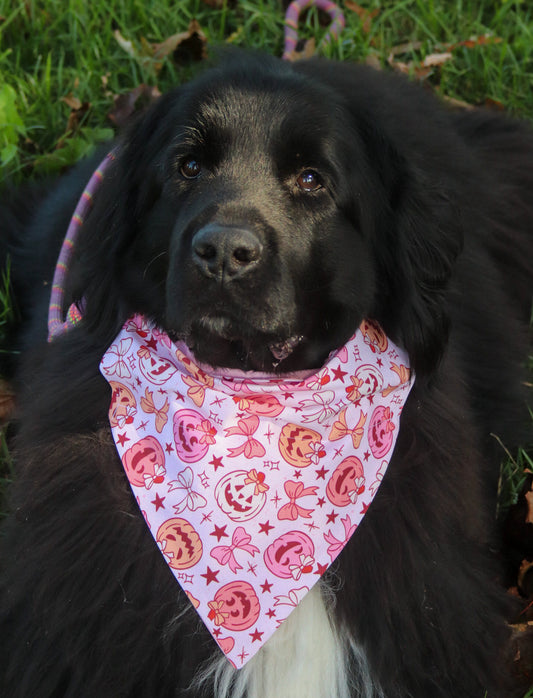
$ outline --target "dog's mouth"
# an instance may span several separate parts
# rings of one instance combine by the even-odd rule
[[[184,341],[197,361],[215,368],[272,373],[282,373],[296,371],[310,367],[303,365],[302,350],[306,343],[305,335],[287,330],[270,331],[249,326],[223,315],[206,315],[192,323],[184,332],[168,332],[172,339]]]

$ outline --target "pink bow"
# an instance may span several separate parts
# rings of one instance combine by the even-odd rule
[[[330,555],[332,562],[345,546],[348,541],[357,528],[357,525],[352,525],[350,517],[347,516],[341,520],[345,531],[345,539],[342,541],[334,537],[330,530],[327,534],[323,534],[325,540],[329,545],[327,552]]]
[[[286,481],[284,484],[285,491],[290,501],[281,507],[277,515],[279,520],[289,520],[294,521],[300,516],[303,518],[310,518],[313,509],[306,509],[297,504],[295,500],[306,496],[315,495],[318,488],[315,486],[304,488],[303,482]]]
[[[173,506],[174,510],[178,514],[187,509],[194,511],[198,508],[206,506],[207,500],[201,495],[192,489],[194,478],[192,468],[188,467],[177,474],[177,480],[169,482],[169,493],[175,490],[184,490],[185,495],[178,503]]]
[[[251,415],[250,417],[239,419],[236,427],[225,428],[226,436],[240,435],[248,438],[241,446],[227,449],[229,457],[236,457],[243,454],[248,459],[255,457],[261,457],[265,455],[266,451],[262,444],[252,436],[257,430],[259,426],[259,418],[255,415]]]
[[[228,564],[232,572],[236,573],[238,569],[242,569],[242,565],[237,562],[234,553],[236,549],[242,550],[254,556],[260,549],[250,543],[251,537],[243,527],[237,527],[233,533],[231,546],[217,546],[211,550],[211,555],[222,565]]]

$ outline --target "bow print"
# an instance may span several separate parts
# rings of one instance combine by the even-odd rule
[[[328,383],[329,383],[331,379],[327,368],[323,368],[320,372],[315,374],[306,380],[306,384],[309,388],[314,390],[318,390]]]
[[[153,392],[146,388],[144,397],[141,397],[140,404],[141,402],[141,407],[146,414],[155,414],[155,424],[157,432],[160,434],[168,420],[168,415],[169,405],[168,398],[165,398],[165,402],[161,408],[156,408],[153,396]]]
[[[198,508],[206,506],[207,500],[201,495],[192,489],[194,478],[193,470],[189,467],[187,467],[177,475],[177,479],[169,483],[169,493],[175,490],[183,490],[185,494],[183,498],[178,503],[173,506],[174,510],[178,514],[187,509],[194,511]]]
[[[255,457],[261,457],[265,455],[266,451],[262,444],[252,436],[257,430],[259,426],[259,418],[255,415],[238,420],[236,427],[225,428],[226,436],[239,435],[247,437],[247,439],[241,446],[227,449],[229,457],[236,457],[243,454],[248,459]]]
[[[126,363],[124,357],[128,352],[133,341],[132,338],[125,338],[120,340],[118,347],[115,343],[108,349],[107,354],[113,354],[118,358],[108,366],[103,366],[103,369],[106,374],[110,376],[114,374],[121,378],[131,378],[131,372]]]
[[[127,405],[125,409],[125,414],[117,415],[115,410],[110,414],[116,421],[119,428],[124,428],[126,424],[131,424],[133,421],[133,417],[136,415],[137,411],[135,407],[131,405]]]
[[[349,400],[354,403],[358,402],[361,398],[361,394],[359,390],[363,382],[362,380],[353,375],[349,377],[353,385],[345,388],[345,391]]]
[[[389,395],[389,394],[405,384],[409,381],[411,373],[410,374],[410,369],[403,365],[398,366],[391,362],[391,370],[398,375],[400,380],[400,384],[395,386],[390,385],[385,389],[383,391],[383,396],[385,397]]]
[[[341,520],[345,533],[345,539],[342,541],[338,540],[329,530],[327,534],[323,534],[325,540],[329,545],[327,552],[330,556],[331,560],[333,561],[345,546],[350,538],[356,530],[357,525],[352,525],[350,517],[348,516]]]
[[[307,555],[301,554],[299,558],[299,563],[290,565],[289,568],[292,578],[298,581],[302,574],[307,574],[311,572],[313,567],[314,559],[311,555]]]
[[[335,392],[328,390],[322,392],[318,392],[313,395],[312,399],[300,401],[299,406],[308,413],[301,418],[305,422],[317,421],[321,424],[326,421],[335,414],[335,410],[330,406],[335,398]]]
[[[174,556],[174,554],[172,551],[166,552],[167,540],[165,539],[161,541],[158,540],[157,543],[159,549],[167,563],[170,564],[171,561]]]
[[[310,518],[313,509],[306,509],[297,504],[296,500],[302,497],[315,495],[318,488],[315,486],[304,488],[303,482],[286,481],[284,484],[285,491],[290,501],[279,509],[277,516],[279,520],[289,520],[294,521],[300,516],[303,518]]]
[[[347,407],[340,412],[338,420],[334,422],[334,423],[329,436],[329,441],[335,441],[343,438],[349,435],[351,436],[354,448],[358,448],[364,435],[364,428],[367,416],[361,411],[358,423],[355,427],[351,429],[347,426],[346,417]]]
[[[217,560],[222,565],[228,564],[232,572],[236,573],[238,569],[244,569],[236,560],[234,553],[236,549],[242,550],[249,553],[254,557],[256,553],[260,552],[258,548],[250,543],[251,537],[244,528],[239,526],[233,533],[231,546],[217,546],[211,550],[211,556]]]
[[[247,476],[244,481],[244,484],[255,484],[254,493],[254,497],[261,493],[268,491],[269,487],[268,485],[264,484],[265,476],[263,472],[258,473],[255,469],[253,469],[247,472]]]
[[[306,454],[306,458],[307,458],[315,465],[319,464],[319,459],[324,457],[326,454],[323,444],[319,441],[316,441],[309,444],[309,448],[310,452]]]
[[[310,589],[304,585],[303,587],[289,590],[288,595],[281,595],[274,597],[275,599],[274,606],[281,606],[285,605],[289,606],[296,607],[305,596]]]
[[[374,482],[370,485],[369,490],[373,496],[374,495],[382,481],[383,477],[388,465],[388,461],[384,460],[381,464],[376,474],[376,478]]]
[[[205,399],[206,388],[212,388],[214,384],[214,379],[208,375],[201,369],[188,357],[181,350],[177,349],[175,353],[180,362],[182,363],[190,374],[181,376],[182,380],[189,388],[187,394],[199,408],[202,406]]]
[[[208,606],[210,609],[208,616],[209,619],[214,621],[215,625],[222,625],[224,621],[228,619],[230,614],[228,612],[221,610],[224,606],[225,602],[223,599],[218,601],[209,601]]]
[[[166,470],[164,466],[157,463],[154,468],[154,474],[144,473],[144,485],[146,489],[150,489],[154,483],[161,483],[166,475]]]

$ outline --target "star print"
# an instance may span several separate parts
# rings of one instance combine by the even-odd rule
[[[289,392],[287,392],[284,394],[284,398],[287,402],[288,399],[292,399],[293,398],[293,394]]]
[[[257,564],[251,564],[249,561],[248,564],[248,569],[247,571],[255,576],[256,576],[256,571]]]
[[[339,457],[343,454],[342,453],[344,447],[343,445],[340,447],[335,449],[334,457]]]
[[[302,476],[302,472],[299,470],[298,470],[294,473],[294,477],[297,478],[301,478]]]
[[[156,351],[157,347],[157,340],[153,337],[151,337],[151,339],[145,342],[147,347]]]
[[[271,618],[275,617],[276,613],[276,611],[272,609],[269,609],[266,613],[266,615],[270,618]]]
[[[272,500],[275,504],[277,509],[277,507],[278,503],[281,499],[276,492],[275,496],[272,499],[271,497],[271,502]]]
[[[335,523],[336,517],[337,519],[338,514],[333,511],[328,515],[327,516],[327,523]]]
[[[314,523],[314,522],[304,524],[309,528],[310,531],[318,528]]]
[[[269,425],[267,432],[264,434],[267,438],[270,445],[270,440],[271,438],[274,434],[271,430]]]
[[[366,451],[363,456],[365,461],[369,461],[368,460],[370,456],[370,453],[367,451]]]
[[[178,400],[180,400],[184,402],[184,395],[177,391],[175,391],[176,397],[175,399]]]
[[[144,429],[142,430],[146,429],[146,427],[148,423],[149,422],[145,421],[139,424],[139,430]]]
[[[275,527],[271,525],[270,524],[268,519],[265,523],[259,523],[259,532],[268,535],[270,530],[271,530]]]
[[[319,498],[317,501],[317,506],[321,507],[324,506],[325,502],[325,498]]]
[[[242,664],[244,661],[244,660],[248,655],[249,654],[245,652],[244,647],[239,655],[238,655],[241,660]]]
[[[173,451],[173,447],[171,443],[166,443],[165,449],[168,454],[169,454]]]
[[[129,437],[126,436],[126,434],[118,434],[117,439],[118,443],[122,446],[124,446],[127,441],[130,441]]]
[[[260,586],[262,590],[263,593],[268,592],[270,592],[273,585],[273,584],[268,582],[268,580],[265,580],[264,584],[261,584]]]
[[[341,380],[341,382],[344,382],[343,379],[347,374],[347,372],[342,370],[340,364],[339,365],[337,369],[332,369],[333,373],[334,380]]]
[[[324,575],[328,568],[328,566],[327,564],[323,564],[317,563],[317,569],[314,574],[318,574],[320,576]]]
[[[378,366],[382,367],[383,365],[382,359],[380,358],[378,358],[376,362]]]
[[[209,566],[208,565],[206,573],[199,575],[206,579],[206,584],[208,585],[212,582],[217,582],[218,584],[218,580],[217,576],[220,571],[220,570],[215,571],[211,570]]]
[[[219,408],[222,404],[222,402],[226,399],[224,398],[217,397],[209,404],[213,405],[217,405]]]
[[[156,493],[156,495],[155,499],[150,502],[156,507],[156,512],[161,508],[165,508],[163,502],[166,497],[160,497],[158,493]]]
[[[330,471],[328,470],[326,470],[324,466],[319,470],[314,471],[317,473],[317,479],[324,479],[325,481],[325,474]]]
[[[369,504],[363,504],[363,507],[361,512],[359,512],[363,515],[366,514],[367,511],[369,507]]]
[[[206,514],[203,514],[203,517],[201,523],[203,523],[206,521],[211,521],[211,517],[213,513],[212,511]]]
[[[221,633],[221,629],[219,628],[215,628],[212,630],[212,634],[216,637],[219,637]]]
[[[215,524],[215,530],[209,535],[213,536],[217,536],[217,541],[220,542],[221,538],[224,537],[228,537],[228,533],[227,535],[226,530],[227,525],[222,526],[220,527]]]
[[[264,633],[265,632],[259,632],[256,627],[255,632],[249,634],[252,639],[252,642],[258,641],[260,642]]]
[[[223,463],[222,462],[222,457],[219,457],[213,456],[212,460],[208,463],[214,466],[215,473],[219,467],[224,467]]]

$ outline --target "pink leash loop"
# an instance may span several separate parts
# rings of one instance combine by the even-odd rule
[[[297,26],[300,13],[307,7],[314,6],[326,12],[331,17],[331,24],[328,32],[321,43],[325,44],[329,42],[332,38],[336,38],[344,28],[345,22],[343,14],[337,5],[329,0],[294,0],[288,7],[285,18],[285,39],[283,59],[287,60],[291,60],[297,44],[298,38]]]
[[[63,315],[66,275],[72,256],[78,232],[90,212],[93,202],[93,197],[100,185],[106,170],[115,159],[115,155],[112,151],[105,158],[93,174],[77,204],[75,211],[72,217],[57,261],[52,284],[48,318],[48,341],[66,332],[81,320],[82,316],[79,308],[74,304],[69,307],[65,319]]]

